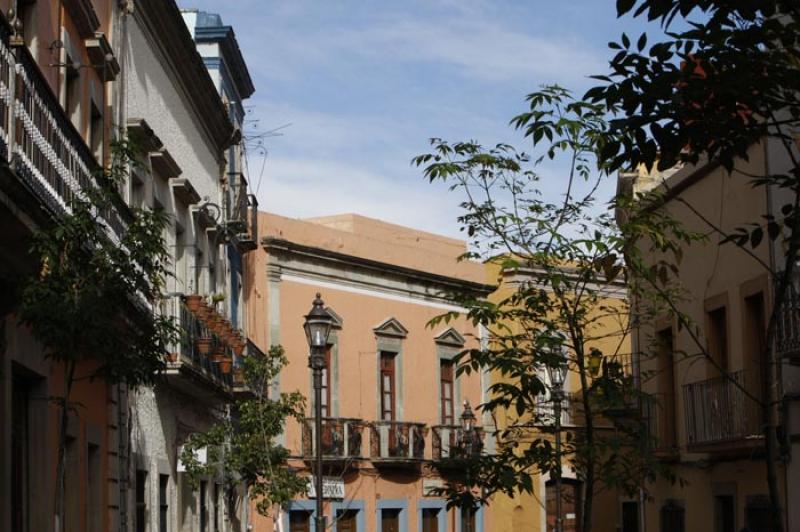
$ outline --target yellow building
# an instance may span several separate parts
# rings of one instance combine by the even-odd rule
[[[535,476],[533,494],[519,493],[513,497],[496,493],[491,503],[493,519],[491,530],[495,532],[539,531],[543,532],[553,530],[556,522],[555,496],[556,492],[553,480],[547,474]],[[618,309],[618,314],[597,320],[588,332],[592,339],[587,342],[587,352],[592,346],[630,371],[630,341],[625,331],[628,314],[625,287],[622,282],[614,282],[599,288],[599,299],[595,306],[599,314],[601,305]],[[566,457],[562,462],[562,514],[564,530],[580,530],[581,515],[582,485]],[[593,524],[596,531],[615,531],[620,529],[624,513],[629,516],[632,504],[639,505],[636,501],[620,501],[615,492],[602,492],[595,495]],[[537,272],[531,269],[519,268],[499,271],[498,265],[487,264],[488,282],[498,284],[498,289],[488,298],[496,303],[506,299],[521,287],[536,281]],[[577,372],[569,371],[564,384],[565,399],[561,417],[563,438],[569,432],[580,430],[582,423],[580,402],[580,380]],[[537,414],[538,428],[531,431],[530,440],[553,434],[552,401],[543,395]],[[497,429],[502,430],[514,424],[516,412],[501,412],[496,413]],[[549,386],[549,378],[545,369],[541,367],[539,378]],[[491,381],[498,382],[504,378],[494,371]],[[603,419],[601,431],[610,430],[610,424]],[[564,268],[565,274],[569,275],[569,268]]]

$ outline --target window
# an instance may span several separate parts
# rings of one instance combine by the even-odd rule
[[[96,104],[92,101],[90,109],[90,130],[89,134],[90,148],[98,163],[103,164],[103,151],[104,123],[102,113]]]
[[[325,366],[322,372],[322,397],[321,401],[322,417],[332,417],[331,400],[331,358],[332,346],[328,344],[325,354]]]
[[[220,532],[220,521],[219,517],[220,511],[220,485],[216,483],[214,484],[213,505],[213,527],[214,532]]]
[[[581,519],[580,510],[582,505],[580,496],[581,488],[581,483],[573,479],[562,479],[561,494],[562,522],[564,531],[579,531]],[[557,494],[554,480],[548,480],[545,487],[546,503],[546,521],[548,530],[554,530],[556,525],[557,513]]]
[[[159,475],[159,532],[168,532],[169,506],[169,475]]]
[[[11,520],[12,530],[24,532],[29,531],[29,486],[30,476],[29,472],[30,440],[29,407],[30,409],[29,389],[25,382],[15,378],[12,382],[12,414],[11,437]]]
[[[422,510],[422,532],[439,532],[438,522],[439,518],[439,514],[440,510],[433,508],[426,508]]]
[[[396,418],[396,401],[395,378],[395,360],[396,354],[389,352],[381,352],[380,359],[380,373],[381,381],[380,385],[381,399],[381,419],[385,421],[394,421]]]
[[[87,518],[87,528],[88,532],[100,532],[102,527],[102,492],[103,486],[101,475],[100,447],[89,442],[87,450],[87,497],[88,501]]]
[[[381,532],[400,532],[400,514],[401,510],[396,508],[381,509]]]
[[[668,500],[661,508],[660,513],[660,532],[685,532],[685,508],[675,501]]]
[[[182,226],[176,223],[174,230],[174,264],[175,270],[174,275],[176,283],[177,292],[182,292],[187,290],[186,284],[187,280],[185,253],[185,232]]]
[[[81,484],[84,477],[81,473],[81,458],[82,450],[77,439],[68,435],[65,450],[65,465],[66,471],[64,503],[65,501],[65,525],[64,530],[71,532],[79,530],[81,527],[80,519],[81,515]]]
[[[147,529],[146,525],[147,511],[146,497],[147,471],[141,470],[136,470],[135,502],[135,526],[136,532],[145,532]]]
[[[199,518],[200,528],[200,532],[206,532],[208,524],[207,492],[207,481],[201,481],[200,484]]]
[[[453,361],[442,360],[440,364],[440,386],[441,408],[441,420],[443,425],[454,425],[454,407],[453,403],[454,387],[454,365]]]
[[[674,366],[674,346],[672,329],[668,328],[658,332],[658,362],[657,375],[658,401],[655,408],[660,408],[659,414],[656,418],[658,424],[655,435],[658,439],[658,447],[669,448],[674,447],[676,443],[675,438],[675,389]]]
[[[772,526],[772,522],[769,499],[766,495],[757,495],[755,496],[748,496],[745,511],[745,524],[748,531],[757,532],[768,532],[776,529]]]
[[[358,532],[357,525],[358,510],[338,510],[336,514],[336,532]]]
[[[745,381],[748,391],[756,397],[762,397],[761,383],[762,367],[766,333],[764,303],[763,294],[759,293],[745,298],[744,305],[744,359]]]
[[[714,361],[722,371],[727,371],[728,367],[727,328],[726,307],[721,307],[708,313],[708,328],[709,353]],[[715,376],[719,372],[716,368],[712,368],[712,372]]]
[[[76,62],[67,54],[65,62],[67,64],[65,76],[65,92],[64,107],[66,112],[76,129],[80,130],[80,102],[81,98],[80,81],[80,73],[78,69],[73,66]]]
[[[622,504],[622,527],[621,532],[639,532],[639,506],[638,502],[632,501],[624,501]]]
[[[735,510],[734,497],[731,495],[716,495],[714,498],[714,532],[724,532],[736,530],[735,525]]]
[[[289,511],[289,532],[310,532],[310,524],[311,520],[309,511]]]
[[[476,532],[476,521],[475,510],[471,508],[462,507],[460,511],[461,517],[461,532]],[[565,525],[565,530],[569,530],[568,529]]]

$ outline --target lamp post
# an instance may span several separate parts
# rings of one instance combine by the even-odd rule
[[[324,532],[326,525],[326,520],[323,514],[323,487],[322,452],[322,375],[326,365],[325,353],[333,319],[325,310],[321,294],[317,293],[311,310],[305,317],[304,328],[310,350],[309,363],[313,378],[315,421],[315,465],[316,517],[316,528],[317,532]]]
[[[551,385],[551,395],[554,405],[555,429],[555,441],[556,463],[555,478],[556,500],[556,532],[563,532],[562,507],[562,489],[561,478],[562,474],[561,451],[561,414],[563,395],[563,388],[567,372],[566,358],[561,352],[559,362],[555,365],[547,367]]]
[[[461,417],[461,445],[466,456],[471,457],[475,456],[480,452],[481,444],[476,426],[476,417],[471,408],[469,401],[465,400],[463,404],[463,411]]]

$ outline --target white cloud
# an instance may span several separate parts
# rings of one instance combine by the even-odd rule
[[[425,185],[421,175],[414,175],[414,170],[406,177],[378,175],[364,169],[332,160],[307,158],[302,160],[274,158],[268,160],[266,174],[258,196],[260,209],[291,217],[302,218],[352,212],[394,223],[449,236],[461,237],[456,220],[459,213],[457,197],[440,185]]]

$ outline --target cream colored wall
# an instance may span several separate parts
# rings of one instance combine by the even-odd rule
[[[723,169],[717,168],[681,192],[678,199],[671,199],[665,209],[688,229],[708,234],[708,240],[684,249],[679,282],[688,299],[679,306],[697,326],[691,329],[672,327],[676,361],[674,369],[675,383],[677,441],[680,448],[680,462],[675,465],[675,473],[688,483],[682,486],[661,481],[647,487],[654,499],[646,505],[647,530],[658,530],[659,509],[668,498],[685,503],[687,530],[709,530],[713,527],[714,487],[728,483],[736,485],[737,530],[744,525],[744,511],[748,495],[767,495],[766,468],[763,460],[741,455],[738,459],[688,451],[683,385],[719,376],[719,372],[703,358],[690,332],[694,331],[703,345],[706,341],[706,312],[723,301],[727,305],[728,347],[729,372],[743,369],[746,354],[744,338],[745,330],[744,297],[763,290],[766,309],[770,308],[770,289],[766,268],[757,261],[770,264],[769,249],[766,236],[761,245],[751,251],[753,257],[731,244],[719,245],[720,237],[711,230],[687,204],[727,234],[736,228],[755,221],[762,221],[767,211],[767,193],[764,187],[753,188],[742,174],[731,176]],[[747,173],[760,175],[764,173],[764,146],[756,145],[751,149],[749,162],[739,161],[736,167]],[[647,350],[655,330],[670,326],[668,320],[641,326],[635,339],[640,350]],[[697,169],[688,166],[666,180],[666,187],[674,189]],[[657,360],[643,358],[641,371],[656,374],[660,371]],[[653,394],[656,390],[656,379],[643,379],[643,389]]]

